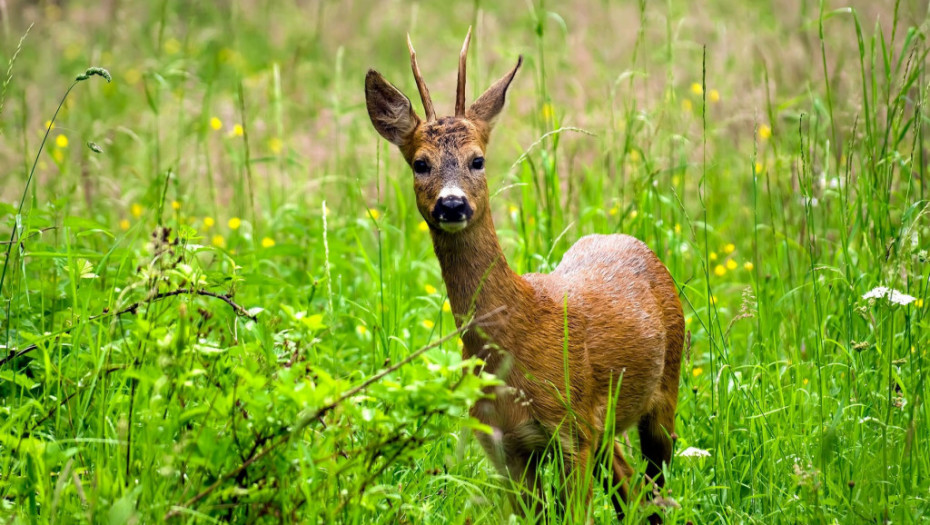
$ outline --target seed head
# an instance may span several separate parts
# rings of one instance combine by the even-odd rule
[[[112,80],[110,73],[106,69],[98,67],[90,67],[82,74],[76,77],[77,82],[83,81],[88,79],[92,76],[102,76],[109,84]]]

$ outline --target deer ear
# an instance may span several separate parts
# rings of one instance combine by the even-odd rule
[[[410,141],[416,128],[420,124],[420,119],[416,114],[409,99],[400,91],[391,84],[377,71],[370,69],[367,74],[365,82],[366,104],[370,119],[375,129],[386,139],[393,144],[402,147]]]
[[[496,82],[490,87],[471,105],[466,114],[467,118],[471,120],[478,120],[487,123],[489,127],[493,126],[493,122],[504,106],[506,94],[508,88],[514,78],[517,71],[522,64],[522,56],[521,54],[515,67],[507,74]]]

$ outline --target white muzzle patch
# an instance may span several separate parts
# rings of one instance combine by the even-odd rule
[[[467,200],[466,194],[460,187],[452,185],[443,187],[438,196],[438,199],[442,199],[446,197],[459,197]]]

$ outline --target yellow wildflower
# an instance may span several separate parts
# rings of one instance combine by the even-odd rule
[[[735,260],[731,259],[727,259],[726,266],[728,270],[735,270],[738,266],[738,265]]]
[[[177,39],[173,38],[169,38],[164,42],[163,47],[166,53],[170,55],[177,54],[181,49],[181,43]]]
[[[238,230],[241,225],[241,219],[237,217],[233,217],[228,220],[228,227],[233,230]]]
[[[754,265],[752,262],[748,261],[744,263],[744,269],[748,271],[752,271],[754,269]]]
[[[638,163],[641,159],[641,155],[639,151],[634,149],[630,151],[629,152],[629,158],[632,163]]]
[[[451,312],[451,305],[449,301],[445,300],[443,303],[442,307],[442,311],[446,313],[447,313]]]
[[[765,124],[761,124],[758,129],[758,134],[759,138],[763,141],[768,140],[772,135],[772,131],[770,126]]]
[[[724,252],[728,254],[733,252],[734,250],[735,252],[735,245],[732,243],[727,243],[724,248]]]
[[[803,385],[807,385],[809,382],[810,381],[806,378],[804,378],[802,382],[803,382]]]
[[[764,167],[760,162],[756,162],[755,165],[755,173],[758,174],[762,174],[763,172]]]
[[[55,143],[57,147],[62,148],[67,148],[69,144],[69,141],[66,135],[61,134],[56,137],[56,139]]]
[[[710,252],[709,257],[711,261],[716,261],[718,257],[716,253],[717,252]]]
[[[226,246],[226,241],[224,237],[221,235],[217,234],[212,237],[212,244],[217,247],[221,248],[225,248]]]
[[[181,206],[181,204],[179,201],[175,200],[173,201],[172,201],[171,205],[174,210],[180,210]]]
[[[693,109],[693,105],[690,99],[684,99],[681,104],[682,108],[683,111],[687,113],[691,113]]]
[[[721,276],[725,275],[726,271],[726,269],[723,265],[719,264],[715,266],[714,272],[717,276]]]
[[[549,103],[545,103],[542,108],[541,112],[543,120],[547,122],[552,119],[554,113],[552,105]]]
[[[698,377],[703,374],[703,369],[700,367],[697,367],[693,368],[692,373],[693,377]]]
[[[358,335],[362,336],[366,335],[368,331],[367,328],[363,325],[359,325],[357,326],[356,327],[356,331]]]
[[[55,125],[51,120],[47,120],[44,125],[45,130],[53,130],[55,129]]]
[[[619,212],[619,207],[616,205],[615,205],[609,209],[608,214],[611,216],[616,216]]]
[[[638,215],[638,211],[636,210],[632,210],[630,213],[630,217],[631,219],[635,219]]]
[[[273,137],[268,140],[267,144],[270,151],[274,154],[279,154],[283,149],[283,143],[278,137]]]
[[[131,205],[130,211],[133,217],[138,218],[143,214],[143,208],[140,204],[136,203],[135,203]]]
[[[681,231],[681,225],[678,223],[677,222],[674,226],[674,230],[676,234],[680,233]]]
[[[119,222],[119,226],[121,230],[125,231],[129,229],[131,225],[130,226],[130,222],[126,219],[123,219]]]
[[[428,329],[432,329],[435,325],[435,323],[431,320],[427,319],[422,321],[422,325],[426,328]]]
[[[922,298],[917,298],[915,302],[915,307],[920,308],[922,308],[924,304],[924,299]]]
[[[235,124],[231,132],[232,137],[233,136],[242,136],[244,133],[244,129],[241,124]]]
[[[124,74],[123,77],[127,84],[131,85],[135,85],[140,81],[142,76],[138,69],[132,68],[128,68]]]
[[[261,242],[261,246],[264,248],[270,248],[274,246],[275,246],[276,242],[272,238],[268,237],[264,237]]]
[[[52,152],[53,159],[59,164],[63,162],[64,158],[64,153],[59,149],[57,149]]]
[[[372,219],[377,220],[380,218],[380,211],[374,208],[369,208],[368,211]]]
[[[708,99],[713,103],[717,103],[720,99],[720,95],[717,89],[711,89],[708,93]]]
[[[433,286],[429,284],[426,284],[424,288],[427,294],[431,295],[436,293],[437,289]]]
[[[692,83],[690,88],[692,93],[696,95],[702,95],[703,93],[703,89],[701,84],[694,82],[696,83]]]
[[[429,231],[429,227],[427,223],[425,221],[421,221],[418,226],[418,230],[422,232],[425,232]]]
[[[508,209],[509,214],[513,216],[517,215],[519,212],[519,208],[515,205],[511,204]]]
[[[209,122],[210,126],[213,130],[220,130],[222,127],[222,122],[219,118],[215,117],[212,117]]]
[[[210,228],[214,226],[215,222],[213,218],[208,216],[203,219],[203,224],[205,228]]]

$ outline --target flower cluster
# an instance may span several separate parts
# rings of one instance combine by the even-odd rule
[[[865,300],[873,300],[882,298],[887,299],[890,303],[898,305],[907,305],[917,300],[916,298],[896,290],[884,286],[880,286],[874,288],[862,296]]]
[[[227,244],[227,239],[222,233],[217,232],[210,236],[210,241],[213,246],[220,248],[226,248]],[[206,216],[199,220],[200,226],[205,233],[216,226],[216,220],[210,216]],[[241,218],[235,216],[228,219],[226,225],[231,232],[236,232],[241,228],[243,223]],[[142,205],[138,203],[134,203],[130,206],[129,213],[133,219],[140,219],[145,211]],[[268,249],[275,246],[276,242],[273,237],[265,236],[258,242],[262,248]],[[132,222],[127,218],[123,218],[118,223],[120,230],[127,231],[131,228]],[[180,212],[183,206],[181,201],[174,200],[170,204],[171,208],[176,212]],[[198,219],[194,217],[186,217],[187,224],[195,225],[198,223]]]

